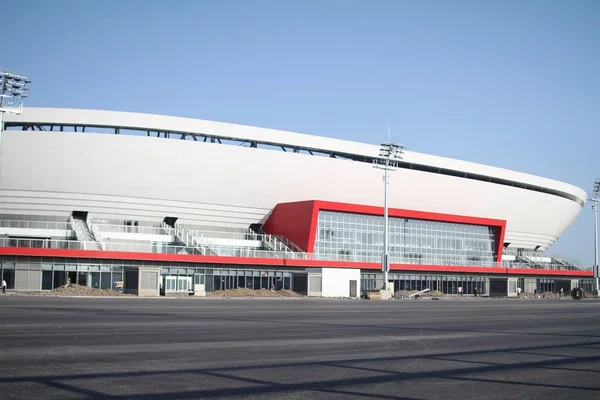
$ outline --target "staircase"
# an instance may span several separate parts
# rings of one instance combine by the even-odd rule
[[[580,266],[578,266],[578,262],[571,261],[566,259],[562,257],[558,257],[552,256],[552,262],[557,265],[559,269],[570,270],[586,270]]]
[[[102,250],[102,246],[94,237],[88,226],[87,222],[80,217],[76,216],[70,216],[70,222],[72,227],[75,232],[78,241],[83,242],[83,250]]]
[[[281,252],[286,253],[292,253],[292,250],[276,237],[268,234],[258,234],[254,233],[258,237],[262,239],[263,246],[267,249],[273,251]]]
[[[174,226],[167,224],[164,221],[162,226],[164,229],[171,228],[175,228],[175,237],[177,241],[191,250],[196,254],[215,256],[236,256],[241,257],[266,256],[269,252],[273,252],[272,256],[287,258],[297,258],[299,253],[305,254],[302,250],[290,242],[286,242],[284,238],[264,233],[257,232],[250,228],[243,230],[225,230],[221,231],[217,228],[213,227],[188,227],[184,225],[175,223]],[[233,243],[227,245],[227,240]]]
[[[194,254],[209,255],[215,255],[209,248],[200,243],[196,237],[186,228],[179,224],[175,224],[175,238],[184,245],[194,250]],[[169,227],[164,222],[165,227]]]
[[[277,235],[273,235],[266,233],[261,230],[258,232],[254,231],[252,228],[248,228],[247,235],[255,240],[262,240],[264,247],[269,250],[287,253],[305,253],[303,250],[283,236]]]

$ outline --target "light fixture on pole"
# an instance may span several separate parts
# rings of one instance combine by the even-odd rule
[[[389,183],[389,172],[399,168],[398,161],[402,159],[402,156],[404,147],[391,141],[390,129],[388,125],[388,141],[381,144],[379,156],[378,158],[373,159],[373,168],[383,169],[384,195],[384,237],[382,263],[382,269],[384,277],[383,286],[383,290],[387,289],[389,269],[389,254],[388,247],[389,231],[387,191],[387,187]]]
[[[600,293],[600,274],[598,246],[598,207],[600,203],[600,178],[594,182],[593,191],[593,197],[589,199],[592,203],[592,208],[594,215],[594,264],[593,268],[595,281],[596,285],[596,290]]]
[[[1,148],[1,142],[4,125],[3,124],[3,116],[5,112],[20,114],[23,109],[23,100],[28,97],[26,93],[29,90],[27,86],[31,81],[26,77],[14,74],[4,71],[0,71],[0,150]]]

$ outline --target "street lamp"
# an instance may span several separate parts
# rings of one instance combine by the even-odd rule
[[[27,86],[31,81],[26,77],[10,73],[2,70],[0,73],[0,147],[1,143],[3,128],[3,116],[5,112],[20,114],[23,109],[23,100],[28,97],[26,93],[29,90]]]
[[[389,269],[389,257],[388,246],[389,228],[388,215],[387,192],[387,188],[389,181],[389,171],[398,170],[398,159],[401,161],[404,147],[391,141],[391,137],[388,126],[388,141],[381,144],[379,156],[373,160],[373,167],[379,169],[383,169],[384,195],[384,246],[382,260],[382,270],[384,275],[383,290],[387,289]]]
[[[600,293],[600,273],[598,247],[598,208],[600,201],[600,178],[594,182],[593,191],[593,197],[589,199],[592,203],[592,209],[594,213],[594,268],[593,266],[595,281],[596,279],[596,290]]]

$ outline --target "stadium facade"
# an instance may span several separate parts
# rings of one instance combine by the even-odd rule
[[[2,275],[12,290],[50,290],[69,282],[101,288],[119,288],[142,295],[207,292],[236,288],[288,288],[316,296],[352,297],[383,286],[381,264],[383,245],[383,185],[380,171],[371,166],[379,156],[379,146],[336,139],[218,122],[155,115],[95,110],[39,108],[26,108],[22,114],[7,116],[0,144],[0,258]],[[581,212],[587,199],[585,191],[563,182],[464,161],[406,151],[388,186],[390,269],[389,280],[396,290],[420,290],[426,288],[456,294],[460,286],[467,295],[476,289],[488,295],[515,295],[519,286],[524,292],[568,290],[578,286],[589,292],[592,288],[592,271],[567,260],[551,257],[545,253]]]

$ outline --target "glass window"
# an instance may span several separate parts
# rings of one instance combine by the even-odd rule
[[[51,271],[42,271],[42,284],[41,289],[44,290],[52,290],[53,286],[53,272]]]
[[[495,260],[495,240],[492,227],[399,218],[391,217],[389,221],[389,238],[390,259],[393,263],[461,265],[491,265]],[[357,261],[378,262],[383,248],[383,216],[378,216],[322,211],[318,215],[317,233],[315,243],[315,254],[325,256],[354,255]]]

